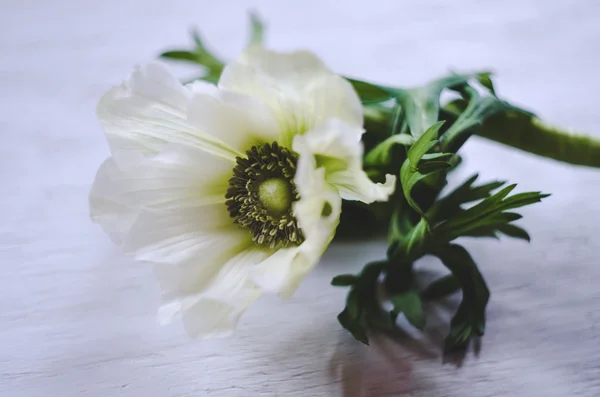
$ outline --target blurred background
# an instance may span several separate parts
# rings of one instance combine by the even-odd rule
[[[483,179],[503,179],[518,183],[521,190],[540,190],[554,194],[544,203],[525,209],[523,225],[534,238],[531,244],[510,240],[467,243],[492,289],[487,331],[478,357],[470,352],[462,363],[443,363],[438,342],[446,317],[437,328],[434,321],[425,334],[408,336],[399,344],[381,340],[368,347],[357,344],[338,324],[335,316],[343,308],[345,291],[327,287],[333,274],[352,271],[385,254],[385,242],[335,244],[289,303],[265,297],[243,317],[238,333],[231,339],[203,342],[188,339],[178,324],[161,329],[154,318],[160,295],[150,268],[125,259],[88,217],[87,196],[98,167],[109,152],[94,112],[97,101],[106,90],[124,80],[135,65],[153,61],[162,50],[190,46],[189,28],[198,26],[208,44],[226,59],[235,57],[247,41],[249,10],[255,10],[267,23],[267,45],[275,50],[311,49],[338,73],[397,86],[415,86],[452,71],[493,70],[499,96],[536,113],[546,121],[600,137],[600,117],[596,97],[600,89],[600,3],[596,0],[506,0],[500,3],[465,0],[276,1],[136,0],[73,1],[1,0],[0,5],[0,309],[0,395],[9,397],[70,396],[464,396],[600,396],[600,313],[600,268],[598,264],[600,171],[560,164],[475,138],[464,148],[465,163],[455,178],[460,179],[478,171]],[[170,64],[182,78],[193,76],[192,70]]]

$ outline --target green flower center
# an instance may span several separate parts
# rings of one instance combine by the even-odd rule
[[[280,178],[272,178],[259,183],[258,196],[260,201],[270,215],[278,216],[290,210],[293,200],[292,185],[287,180]]]
[[[229,186],[226,196],[226,206],[234,222],[249,230],[255,243],[275,248],[301,244],[304,238],[292,210],[292,205],[299,197],[294,180],[296,170],[297,154],[275,143],[254,146],[246,152],[246,158],[237,157],[232,176],[229,180]]]

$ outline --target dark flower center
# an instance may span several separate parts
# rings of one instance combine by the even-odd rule
[[[275,143],[254,146],[246,152],[246,158],[237,157],[236,162],[226,195],[226,204],[230,215],[236,223],[248,229],[252,234],[254,242],[274,248],[300,244],[305,240],[293,214],[292,205],[299,197],[294,180],[296,170],[297,154]]]

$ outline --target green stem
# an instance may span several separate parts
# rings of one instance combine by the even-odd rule
[[[507,112],[488,119],[483,125],[476,127],[474,133],[479,136],[521,150],[544,157],[571,164],[600,168],[600,138],[571,133],[545,124],[537,118],[526,113],[514,112]],[[379,136],[383,135],[390,125],[391,110],[379,108],[375,118],[370,118],[368,113],[374,113],[371,109],[365,115],[370,127],[366,130]],[[454,119],[458,116],[444,108],[442,118]]]
[[[572,164],[600,168],[600,139],[585,135],[569,133],[545,124],[540,119],[523,114],[505,114],[498,117],[494,117],[477,130],[477,135],[537,155]]]

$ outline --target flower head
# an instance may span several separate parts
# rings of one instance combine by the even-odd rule
[[[180,315],[189,334],[198,337],[224,336],[232,332],[241,314],[263,292],[277,293],[284,297],[290,296],[308,271],[316,264],[333,237],[339,220],[342,199],[370,202],[386,200],[394,188],[395,178],[389,175],[383,185],[371,182],[362,169],[362,106],[350,83],[333,73],[313,54],[307,52],[277,53],[253,46],[224,69],[217,87],[202,83],[183,86],[159,64],[152,64],[137,69],[125,83],[104,95],[98,106],[98,116],[107,136],[112,155],[99,169],[90,197],[91,215],[116,242],[137,259],[154,263],[163,291],[164,303],[159,312],[159,321],[168,322]]]

